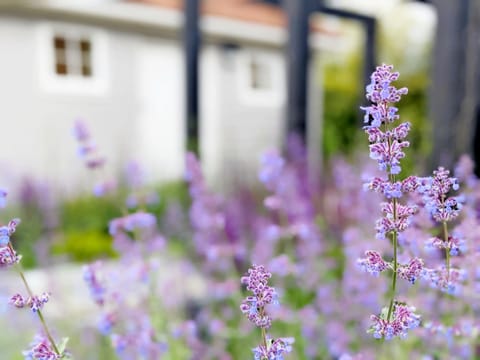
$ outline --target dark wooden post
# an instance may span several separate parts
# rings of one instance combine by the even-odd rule
[[[288,16],[287,71],[287,135],[291,133],[297,133],[305,142],[307,127],[307,97],[308,79],[307,74],[308,70],[309,56],[308,40],[309,36],[309,17],[312,9],[311,0],[285,0],[285,6]]]
[[[198,65],[199,59],[199,51],[201,44],[201,39],[199,26],[200,8],[200,4],[201,0],[184,0],[184,30],[183,34],[184,40],[185,70],[186,84],[186,112],[187,138],[187,150],[195,152],[198,156],[199,150],[199,95],[198,97],[199,77]]]
[[[467,93],[466,89],[467,47],[467,33],[469,17],[469,0],[446,1],[442,0],[432,0],[431,3],[437,8],[437,29],[435,47],[433,56],[432,80],[430,93],[429,110],[433,131],[433,148],[430,165],[433,169],[440,164],[451,169],[460,154],[464,152],[470,152],[473,132],[472,114],[468,115],[471,111],[467,109],[468,105],[465,101]],[[467,130],[468,140],[462,137],[462,128]]]
[[[317,10],[328,15],[336,16],[341,18],[353,20],[359,22],[364,28],[365,37],[364,66],[363,70],[364,72],[364,79],[365,85],[370,83],[370,74],[374,71],[377,64],[376,61],[377,24],[375,17],[373,17],[356,13],[346,10],[332,8],[319,5]]]
[[[375,18],[365,17],[363,21],[365,28],[365,42],[364,65],[364,81],[365,85],[370,83],[370,76],[375,69],[378,64],[376,62],[376,51],[377,33],[377,29],[376,22]]]
[[[472,118],[474,122],[468,131],[474,131],[472,151],[474,160],[476,165],[475,170],[476,175],[480,177],[480,42],[477,40],[480,39],[480,4],[478,1],[474,1],[471,5],[470,33],[470,41],[468,45],[469,53],[473,59],[470,66],[471,71],[475,71],[475,75],[468,78],[467,82],[470,80],[473,94],[472,97],[474,101]]]

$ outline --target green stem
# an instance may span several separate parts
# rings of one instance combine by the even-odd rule
[[[447,283],[449,282],[450,268],[450,250],[446,245],[445,249],[446,261],[447,279]],[[448,239],[449,237],[447,223],[448,222],[444,221],[442,223],[443,227],[443,231],[444,239],[445,243],[448,244]]]
[[[57,347],[54,340],[49,331],[48,327],[42,314],[40,309],[36,311],[41,322],[45,332],[52,346],[52,347],[57,355],[60,355],[60,352]]]
[[[392,240],[394,249],[393,270],[392,283],[391,294],[391,298],[388,313],[387,319],[389,322],[392,314],[395,297],[396,290],[397,270],[397,233],[393,231],[392,236]]]
[[[262,327],[261,329],[262,337],[263,344],[266,350],[268,350],[267,345],[266,331],[265,328]]]
[[[39,318],[42,325],[44,331],[54,351],[57,355],[60,355],[60,351],[59,351],[53,338],[46,323],[46,322],[40,309],[39,308],[36,312]],[[24,274],[20,267],[18,265],[17,269],[20,276],[30,297],[34,296],[32,291],[27,282]]]
[[[393,231],[391,235],[394,254],[393,255],[393,274],[392,279],[391,298],[387,317],[387,321],[390,321],[391,315],[392,315],[395,298],[396,289],[397,273],[397,265],[398,267],[397,258],[397,231]],[[397,201],[395,197],[393,200],[393,219],[395,224],[397,220]]]

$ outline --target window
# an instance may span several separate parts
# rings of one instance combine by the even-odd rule
[[[87,77],[92,76],[91,41],[87,38],[69,38],[63,35],[55,35],[53,39],[53,45],[55,64],[54,63],[56,75],[73,75]]]
[[[247,105],[260,106],[278,106],[282,104],[284,100],[286,90],[285,81],[285,66],[282,51],[271,51],[260,49],[243,49],[238,52],[238,66],[237,71],[240,100]]]
[[[252,56],[250,60],[250,86],[254,89],[262,89],[266,90],[271,88],[272,84],[271,75],[272,77],[272,71],[266,62],[259,61],[255,56]]]
[[[52,22],[53,23],[42,23],[38,29],[38,44],[40,84],[41,88],[48,92],[71,94],[103,95],[107,90],[108,86],[107,41],[106,32],[101,29],[78,25]]]

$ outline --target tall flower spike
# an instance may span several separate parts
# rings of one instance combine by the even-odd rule
[[[448,229],[448,223],[458,218],[462,205],[461,197],[450,196],[451,190],[455,191],[459,189],[459,185],[457,179],[449,176],[451,172],[442,167],[440,167],[433,172],[433,176],[418,179],[418,191],[422,196],[425,207],[433,220],[442,225],[442,236],[429,239],[426,244],[427,248],[434,248],[443,249],[445,253],[445,266],[435,269],[430,269],[424,272],[424,278],[429,281],[431,286],[453,295],[458,295],[461,288],[461,284],[465,279],[463,270],[451,268],[451,256],[459,255],[460,252],[465,252],[466,248],[464,240],[456,234],[450,235]]]
[[[266,306],[270,304],[278,304],[277,294],[274,288],[268,286],[268,281],[272,276],[270,272],[266,271],[265,267],[261,265],[254,265],[248,271],[246,275],[241,278],[241,283],[246,285],[247,290],[252,292],[254,296],[248,296],[242,302],[240,308],[250,321],[260,328],[262,333],[262,344],[253,349],[254,360],[284,360],[284,354],[292,351],[293,338],[284,338],[272,339],[267,335],[267,331],[271,326],[272,320],[266,311]]]
[[[393,271],[391,288],[389,294],[391,303],[382,312],[380,316],[372,315],[371,319],[373,323],[370,330],[376,338],[384,338],[388,340],[396,336],[405,337],[408,330],[418,326],[419,316],[413,313],[413,308],[400,304],[395,300],[396,294],[396,284],[398,276],[413,284],[423,272],[423,260],[418,258],[412,259],[406,264],[399,264],[397,258],[399,233],[405,231],[410,225],[412,216],[417,212],[417,207],[406,204],[399,204],[403,194],[415,191],[418,186],[417,177],[410,176],[403,180],[397,180],[397,176],[402,170],[400,162],[405,156],[403,149],[409,146],[409,142],[405,140],[411,127],[410,123],[402,123],[393,128],[392,122],[399,120],[398,109],[391,104],[399,101],[408,91],[406,87],[398,89],[391,83],[399,78],[398,72],[393,72],[393,67],[389,65],[382,65],[377,67],[371,78],[371,82],[366,88],[366,96],[373,104],[362,108],[365,112],[365,124],[364,129],[368,137],[370,157],[378,162],[378,168],[386,173],[384,178],[376,177],[364,185],[365,188],[384,195],[388,201],[381,204],[383,216],[377,221],[375,226],[377,239],[384,240],[388,237],[393,247],[393,258],[391,262],[386,262],[378,252],[371,250],[366,252],[366,258],[358,260],[358,264],[366,271],[376,276],[381,272],[388,269]]]

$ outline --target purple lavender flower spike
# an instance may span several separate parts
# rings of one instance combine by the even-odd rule
[[[252,349],[254,356],[254,360],[284,360],[284,354],[290,353],[292,350],[292,345],[294,342],[294,338],[283,338],[273,339],[267,338],[267,346],[261,345],[253,349]]]
[[[408,281],[412,284],[414,284],[416,280],[420,277],[423,271],[424,265],[424,263],[422,259],[416,258],[412,258],[408,264],[400,265],[400,266],[397,271],[400,277]]]
[[[282,170],[285,164],[285,161],[280,155],[277,151],[272,150],[263,154],[261,160],[261,170],[259,174],[259,178],[261,182],[265,184],[268,189],[272,190],[275,186],[274,184],[278,181]]]
[[[379,252],[369,250],[365,252],[366,258],[358,259],[357,263],[363,270],[373,275],[378,277],[381,272],[389,268],[391,268],[391,264],[383,260]]]
[[[267,335],[266,331],[271,327],[272,321],[271,317],[266,313],[266,306],[272,304],[278,304],[278,297],[274,288],[268,286],[268,280],[272,277],[271,273],[267,271],[263,265],[253,265],[248,271],[246,275],[241,278],[241,283],[246,285],[247,290],[252,292],[254,296],[248,296],[242,302],[240,309],[246,315],[248,319],[258,327],[262,329],[262,344],[252,350],[254,355],[254,360],[284,360],[284,354],[292,351],[293,338],[284,338],[272,339]]]
[[[389,320],[387,317],[388,308],[384,308],[380,316],[372,315],[371,319],[373,323],[371,329],[368,331],[372,332],[374,337],[378,339],[384,338],[386,340],[390,340],[395,337],[405,338],[408,331],[419,326],[420,322],[420,316],[414,313],[415,308],[397,302],[394,304],[393,317]]]
[[[9,303],[18,308],[22,308],[26,306],[27,302],[27,298],[26,300],[22,295],[18,294],[14,294],[10,299]]]
[[[393,246],[393,260],[389,264],[383,260],[377,251],[366,252],[367,258],[358,260],[358,264],[368,272],[376,276],[385,269],[390,268],[393,272],[389,306],[385,308],[380,316],[372,315],[373,325],[370,332],[377,338],[391,339],[396,336],[405,337],[408,330],[417,327],[419,323],[419,316],[413,313],[414,309],[395,301],[397,276],[405,279],[413,284],[424,272],[423,260],[418,258],[411,259],[408,263],[403,265],[398,262],[398,248],[400,244],[399,239],[404,231],[411,225],[413,216],[419,209],[414,205],[400,203],[404,193],[412,193],[423,186],[414,175],[399,181],[397,175],[401,173],[401,161],[405,156],[404,149],[410,145],[405,139],[411,128],[410,123],[402,123],[393,128],[392,122],[399,120],[398,109],[392,105],[400,100],[401,96],[408,92],[406,88],[396,89],[391,83],[399,78],[398,72],[392,72],[393,67],[388,65],[382,65],[377,67],[371,78],[371,82],[366,89],[366,98],[371,101],[373,105],[361,108],[365,111],[365,124],[364,129],[368,137],[369,142],[370,158],[377,161],[379,170],[385,172],[385,177],[375,177],[363,187],[384,195],[388,202],[380,203],[383,216],[375,223],[376,239],[384,240],[388,237]]]
[[[104,286],[100,277],[99,270],[101,263],[97,262],[89,265],[84,266],[83,271],[83,277],[89,288],[91,296],[98,305],[103,305],[105,301],[105,296],[106,290]]]
[[[249,296],[242,302],[241,309],[242,313],[246,314],[249,320],[259,327],[268,329],[271,325],[271,318],[264,310],[265,306],[273,303],[276,296],[275,289],[267,285],[268,280],[271,276],[271,273],[267,272],[262,265],[255,265],[250,269],[248,271],[248,276],[241,277],[241,283],[245,285],[249,291],[253,292],[254,296]]]
[[[50,295],[49,293],[44,293],[39,296],[36,295],[30,296],[26,298],[19,294],[16,294],[11,297],[9,303],[18,308],[28,307],[35,313],[42,309],[44,305],[49,301]]]
[[[10,237],[12,236],[15,231],[17,226],[20,222],[20,219],[13,219],[11,220],[10,220],[7,226],[1,226],[0,229],[0,246],[3,247],[8,245],[10,241]]]
[[[15,250],[9,246],[5,246],[0,248],[0,268],[3,268],[11,266],[17,263],[21,260],[21,256],[16,254]]]
[[[31,345],[30,349],[22,352],[25,360],[55,360],[69,357],[67,353],[65,352],[61,354],[57,354],[52,347],[48,339],[43,336],[36,336],[34,341]]]
[[[85,142],[89,140],[90,138],[90,134],[87,126],[85,122],[81,119],[76,119],[78,120],[75,120],[72,132],[73,132],[73,135],[77,141],[81,142]]]
[[[449,222],[454,220],[457,218],[462,207],[462,204],[458,197],[448,197],[448,193],[452,190],[458,190],[459,186],[456,178],[449,177],[450,172],[442,167],[440,167],[433,172],[433,177],[423,178],[418,179],[419,182],[418,191],[422,195],[425,206],[434,220],[438,222]]]

